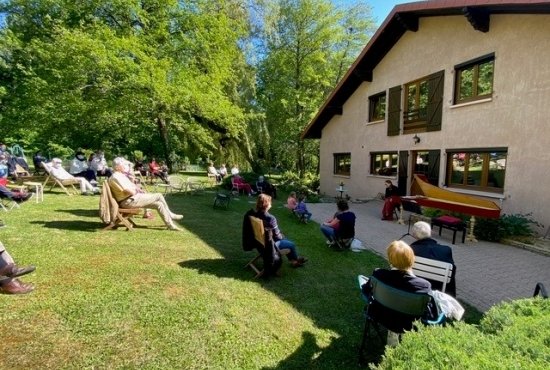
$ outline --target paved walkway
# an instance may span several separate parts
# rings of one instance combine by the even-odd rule
[[[433,237],[441,243],[451,246],[457,270],[457,296],[482,311],[486,311],[493,305],[502,301],[513,299],[531,297],[533,293],[537,282],[543,282],[546,288],[550,288],[550,257],[519,248],[501,244],[482,241],[461,243],[461,239],[457,233],[456,244],[452,245],[452,232],[444,229],[440,238],[437,234],[438,228]],[[408,226],[388,221],[381,221],[382,201],[373,200],[366,203],[358,204],[350,204],[350,209],[357,215],[356,230],[356,238],[362,241],[367,248],[381,255],[386,257],[385,249],[389,243],[407,233]],[[309,203],[308,208],[313,214],[313,219],[320,223],[332,217],[337,207],[334,203]],[[407,236],[403,239],[410,244],[414,241],[413,237]],[[408,212],[404,212],[403,218],[408,220]]]

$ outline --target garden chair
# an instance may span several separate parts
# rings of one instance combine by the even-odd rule
[[[169,192],[172,193],[174,192],[179,193],[183,192],[183,193],[187,191],[187,184],[186,180],[182,177],[177,175],[170,175],[169,177],[168,175],[169,188]]]
[[[364,311],[365,321],[362,339],[359,351],[359,360],[362,361],[363,353],[370,335],[370,328],[373,327],[381,340],[385,341],[380,327],[383,327],[394,332],[400,336],[406,331],[415,328],[413,324],[415,320],[419,320],[426,325],[442,325],[445,321],[445,315],[440,313],[436,320],[427,320],[423,317],[432,298],[428,293],[413,293],[400,290],[392,287],[382,282],[373,276],[367,277],[359,274],[358,279],[362,299],[367,302]],[[362,286],[367,283],[370,283],[372,287],[372,296],[366,296],[362,290]],[[401,320],[403,316],[396,320],[396,313],[406,315],[405,317],[411,317],[409,321],[405,322]],[[381,307],[381,309],[371,309],[377,301],[377,307]]]
[[[80,181],[77,179],[73,179],[61,180],[57,178],[51,174],[51,168],[49,163],[42,162],[43,167],[47,174],[47,176],[43,184],[44,189],[49,182],[52,183],[49,190],[50,192],[54,186],[59,186],[66,194],[70,196],[74,194],[79,194],[79,192],[74,185],[80,185]]]
[[[187,182],[187,189],[195,194],[197,194],[202,193],[205,189],[205,184],[204,180],[196,177],[188,177]]]
[[[138,208],[123,208],[119,206],[117,200],[113,197],[108,180],[103,183],[100,205],[100,216],[102,220],[106,225],[102,230],[114,229],[120,226],[125,226],[127,231],[131,231],[136,224],[133,222],[132,217],[138,215],[142,210]]]
[[[245,188],[245,184],[241,184],[235,181],[235,176],[232,176],[231,179],[232,188],[231,191],[233,194],[240,195],[240,191],[242,190],[245,191],[246,187]]]
[[[20,207],[18,203],[15,201],[9,198],[5,197],[1,194],[0,195],[0,208],[6,212],[15,208],[19,208]]]
[[[450,263],[416,256],[414,264],[412,268],[413,272],[415,276],[421,277],[430,281],[436,281],[442,283],[441,292],[445,292],[447,286],[451,281],[453,270],[453,265]]]
[[[249,219],[256,247],[252,247],[250,250],[255,249],[258,251],[257,255],[245,265],[245,268],[249,267],[256,273],[255,278],[276,274],[281,265],[281,260],[282,256],[287,254],[291,251],[288,249],[279,250],[275,245],[273,241],[271,232],[265,230],[262,219],[252,216],[250,210],[245,217]],[[261,258],[263,261],[263,266],[261,269],[256,265]]]

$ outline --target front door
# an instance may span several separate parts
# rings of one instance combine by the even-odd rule
[[[428,150],[424,151],[412,151],[411,154],[412,158],[412,162],[413,174],[420,174],[424,175],[428,179],[429,183],[435,186],[439,186],[440,153],[440,150]]]

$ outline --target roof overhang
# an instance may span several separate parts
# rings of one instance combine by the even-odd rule
[[[321,138],[322,130],[335,115],[341,115],[343,111],[343,105],[363,82],[372,82],[374,69],[399,40],[406,31],[417,32],[420,17],[449,16],[464,15],[474,29],[481,32],[488,32],[490,27],[490,15],[495,14],[550,14],[550,1],[540,1],[518,0],[514,1],[498,0],[433,0],[419,2],[402,4],[395,6],[347,72],[334,89],[321,107],[316,115],[302,133],[301,138],[306,139],[316,139]]]

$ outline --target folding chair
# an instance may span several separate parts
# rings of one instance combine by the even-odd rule
[[[19,204],[15,201],[11,199],[3,197],[4,196],[0,195],[0,208],[5,211],[7,212],[15,208],[20,208]]]
[[[169,188],[169,192],[172,193],[174,192],[179,193],[184,192],[184,194],[187,190],[187,184],[186,180],[182,177],[177,175],[170,175],[169,177],[168,175]]]
[[[138,215],[142,210],[138,208],[121,208],[116,200],[112,195],[111,189],[108,180],[103,185],[100,204],[100,215],[104,223],[107,224],[102,230],[114,229],[120,226],[125,226],[127,231],[131,231],[136,224],[133,222],[132,217]],[[106,206],[106,209],[101,208]]]
[[[231,179],[232,188],[231,191],[233,193],[237,193],[235,194],[240,195],[240,191],[243,190],[244,192],[245,188],[245,184],[241,184],[236,182],[235,180],[235,176],[232,176]]]
[[[367,303],[364,309],[365,322],[362,339],[359,351],[359,360],[362,361],[363,355],[370,333],[370,328],[373,327],[381,340],[384,341],[381,329],[383,327],[396,333],[400,336],[406,331],[413,329],[415,320],[419,320],[426,325],[440,325],[445,322],[445,318],[444,314],[440,313],[436,320],[428,320],[424,318],[429,303],[431,299],[430,295],[426,293],[416,293],[408,292],[394,288],[382,282],[373,276],[367,277],[359,275],[358,279],[362,297]],[[362,286],[367,283],[372,286],[372,296],[366,296],[362,290]]]
[[[262,246],[260,247],[266,249],[266,240],[270,240],[268,239],[271,238],[271,232],[266,233],[262,220],[258,218],[253,216],[249,216],[255,240]],[[266,262],[264,258],[264,251],[258,250],[258,254],[244,266],[249,267],[256,273],[255,278],[263,276],[266,272]],[[290,253],[290,249],[284,249],[280,250],[275,246],[281,258],[289,253]],[[264,259],[264,265],[261,270],[256,264],[260,259]]]
[[[76,179],[71,179],[61,180],[57,178],[51,174],[51,168],[49,163],[42,162],[43,167],[47,174],[47,176],[43,184],[44,189],[48,183],[51,182],[51,187],[50,185],[49,191],[51,191],[55,185],[60,187],[66,194],[70,196],[74,194],[78,194],[79,190],[76,189],[74,185],[80,185],[80,180]]]

